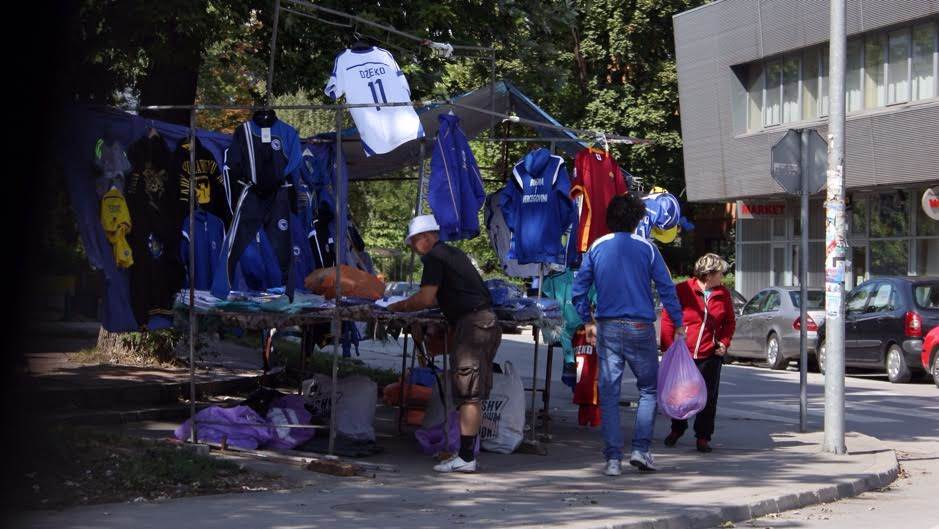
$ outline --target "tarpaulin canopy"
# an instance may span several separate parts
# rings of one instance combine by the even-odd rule
[[[450,99],[454,104],[442,104],[416,108],[425,132],[425,140],[433,138],[439,127],[438,115],[451,111],[460,118],[460,126],[467,138],[471,140],[490,128],[494,122],[498,124],[503,120],[485,112],[465,107],[471,107],[501,114],[513,114],[528,120],[550,124],[556,127],[563,127],[560,123],[534,103],[522,92],[509,81],[502,80],[495,83],[495,97],[492,97],[492,84]],[[366,180],[380,177],[386,174],[418,165],[420,158],[420,142],[416,139],[406,143],[386,154],[366,156],[359,139],[357,128],[349,128],[342,131],[344,153],[350,180]],[[539,137],[571,138],[567,141],[555,142],[556,148],[572,156],[589,145],[571,131],[545,127],[531,126]],[[335,138],[335,133],[321,134],[319,138]],[[428,150],[424,156],[431,157]],[[624,170],[624,175],[629,179],[628,173]]]

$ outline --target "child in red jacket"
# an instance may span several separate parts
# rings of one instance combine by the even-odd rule
[[[705,453],[713,451],[709,443],[714,430],[721,367],[735,330],[735,316],[731,292],[720,283],[728,267],[726,261],[714,254],[709,253],[698,259],[694,269],[694,277],[675,286],[676,292],[682,308],[683,322],[687,330],[685,337],[686,343],[705,381],[707,389],[707,402],[705,408],[696,416],[694,426],[697,442],[697,450]],[[674,325],[666,312],[662,311],[660,347],[663,352],[673,344]],[[673,447],[688,427],[687,420],[673,420],[671,431],[664,441],[666,446]]]

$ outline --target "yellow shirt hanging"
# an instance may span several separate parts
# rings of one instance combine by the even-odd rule
[[[124,196],[116,187],[112,187],[102,198],[101,205],[101,221],[108,240],[112,245],[116,263],[119,268],[128,268],[134,263],[131,249],[126,237],[130,233],[132,224],[128,207]]]

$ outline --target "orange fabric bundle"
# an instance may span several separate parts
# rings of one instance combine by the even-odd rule
[[[357,297],[375,300],[381,298],[384,294],[385,286],[383,282],[376,277],[364,271],[345,265],[340,265],[340,277],[341,295],[351,297]],[[316,270],[305,278],[304,284],[307,289],[316,294],[322,295],[329,299],[334,299],[336,295],[336,271],[334,267]]]
[[[406,384],[404,390],[405,397],[409,408],[426,408],[431,397],[432,393],[432,388],[413,384]],[[383,393],[383,402],[387,405],[393,406],[399,404],[401,393],[401,382],[396,382],[385,386]]]

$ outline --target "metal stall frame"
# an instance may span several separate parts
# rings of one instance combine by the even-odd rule
[[[557,141],[572,142],[596,141],[601,140],[608,143],[636,144],[653,143],[648,140],[567,127],[552,123],[540,122],[494,111],[496,62],[495,47],[452,45],[453,49],[468,51],[487,52],[491,67],[491,110],[459,103],[450,98],[433,101],[415,101],[392,103],[289,105],[273,105],[273,82],[280,11],[312,18],[326,24],[340,25],[302,12],[282,7],[280,0],[275,0],[274,21],[265,105],[153,105],[137,106],[134,110],[190,110],[190,141],[193,146],[196,139],[196,116],[198,111],[225,110],[335,110],[334,190],[338,196],[336,201],[337,231],[337,262],[341,264],[345,246],[346,217],[341,213],[346,210],[342,157],[342,111],[346,109],[382,106],[413,106],[424,107],[447,105],[489,115],[494,132],[497,118],[509,122],[565,132],[573,136],[558,138],[483,138],[479,141],[515,142],[532,141],[549,142],[553,145]],[[195,338],[197,331],[195,304],[195,245],[189,245],[189,260],[190,394],[191,443],[197,440],[197,423],[212,424],[208,421],[196,421],[195,358]],[[292,4],[305,7],[381,29],[387,32],[417,41],[422,45],[430,45],[430,41],[357,16],[299,0],[286,0]],[[338,362],[342,319],[337,306],[332,315],[333,345],[331,402],[335,402],[338,377]],[[537,444],[535,437],[535,403],[537,391],[538,328],[533,326],[534,344],[534,356],[530,426],[531,442]],[[424,179],[425,138],[421,138],[416,213],[422,212]],[[404,368],[406,364],[408,335],[405,329],[402,357],[402,383],[399,422],[406,411],[406,396],[404,392]],[[329,456],[333,456],[335,446],[336,418],[331,405],[330,423]],[[190,185],[189,210],[190,225],[194,224],[194,181]],[[341,299],[340,267],[336,266],[336,300]],[[543,390],[545,411],[547,411],[549,388]],[[322,429],[322,426],[295,425],[296,428]],[[195,149],[190,149],[190,163],[195,165]],[[301,349],[307,345],[304,332]],[[550,380],[549,372],[546,377],[546,387]],[[305,349],[301,356],[305,359]],[[444,363],[446,371],[446,353]]]

